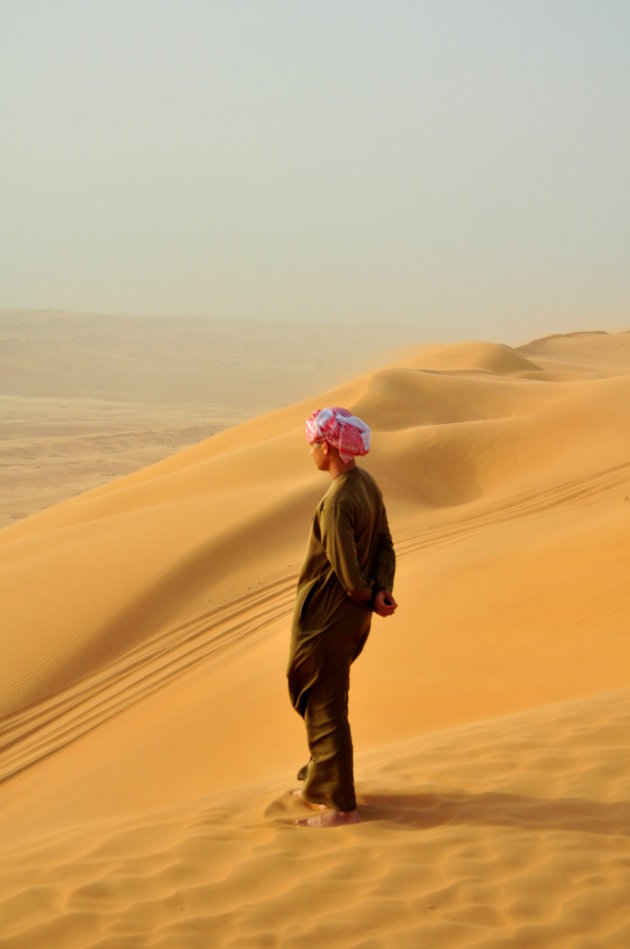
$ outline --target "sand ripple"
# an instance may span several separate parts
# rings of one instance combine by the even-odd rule
[[[363,756],[357,769],[363,824],[329,831],[302,830],[291,825],[303,806],[280,788],[289,776],[154,814],[94,824],[1,852],[2,947],[105,947],[109,946],[196,947],[333,946],[356,949],[385,945],[401,949],[416,947],[626,947],[630,933],[630,692],[625,691],[437,733]]]

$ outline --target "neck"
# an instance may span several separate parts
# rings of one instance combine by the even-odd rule
[[[328,470],[330,475],[334,479],[340,475],[352,470],[356,467],[354,459],[352,459],[348,462],[343,462],[338,456],[331,460],[330,466]]]

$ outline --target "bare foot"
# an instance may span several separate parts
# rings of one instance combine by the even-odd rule
[[[304,804],[313,809],[318,810],[326,810],[326,805],[315,803],[308,800],[304,797],[302,789],[298,788],[291,791],[292,795],[300,799]]]
[[[295,825],[305,827],[333,827],[359,823],[361,820],[358,810],[345,812],[326,809],[324,812],[316,816],[294,821]]]

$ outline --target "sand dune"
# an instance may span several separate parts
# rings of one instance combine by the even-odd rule
[[[0,311],[0,528],[44,508],[125,475],[236,424],[316,392],[384,358],[379,334],[368,328],[361,334],[352,326],[334,327],[335,347],[329,345],[331,330],[309,323],[156,317],[151,318],[44,311]],[[403,329],[394,324],[388,328],[389,346],[401,341]]]
[[[489,343],[415,348],[392,364],[304,402],[250,420],[135,473],[29,517],[0,532],[2,754],[0,796],[2,891],[0,946],[143,946],[626,946],[630,937],[629,750],[628,640],[630,532],[630,334],[578,334],[538,340],[517,350]],[[297,804],[284,794],[305,754],[301,724],[287,704],[283,675],[293,589],[313,505],[327,484],[312,468],[303,439],[303,419],[313,406],[333,402],[348,404],[373,426],[375,447],[365,462],[384,488],[399,559],[396,591],[401,607],[394,620],[378,621],[353,676],[351,711],[364,825],[318,834],[290,826]]]

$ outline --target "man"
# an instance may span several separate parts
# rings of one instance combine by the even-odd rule
[[[303,790],[295,792],[304,802],[322,813],[297,823],[307,826],[336,826],[360,821],[354,789],[352,744],[348,716],[349,667],[362,650],[369,633],[372,611],[383,617],[392,615],[397,606],[392,593],[395,557],[381,493],[373,477],[355,464],[355,457],[365,455],[370,449],[370,428],[344,408],[334,407],[315,411],[306,423],[306,435],[316,467],[329,473],[333,482],[315,510],[305,558],[299,578],[292,628],[288,676],[290,697],[295,710],[304,718],[311,759],[297,776],[304,781]]]

